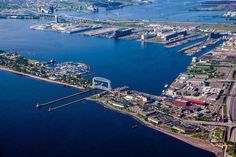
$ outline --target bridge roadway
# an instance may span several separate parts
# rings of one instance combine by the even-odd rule
[[[185,120],[184,122],[195,124],[208,125],[215,126],[219,126],[226,127],[226,140],[232,142],[236,142],[236,123],[232,122],[211,122],[201,121]]]
[[[236,82],[236,80],[228,79],[218,79],[220,80],[215,80],[215,82],[228,82],[231,83],[229,82],[233,83]],[[213,80],[212,82],[214,82]]]
[[[236,123],[226,122],[214,122],[200,121],[188,120],[184,120],[184,122],[195,124],[209,125],[214,126],[230,127],[236,127]]]
[[[65,14],[67,13],[60,13],[62,14],[58,14],[58,16],[62,16],[61,17],[75,20],[82,20],[93,21],[90,19],[81,17]]]

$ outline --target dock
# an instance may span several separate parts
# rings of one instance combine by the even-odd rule
[[[217,38],[219,39],[208,39],[194,44],[181,49],[181,50],[178,51],[181,52],[182,52],[188,55],[190,55],[190,56],[195,54],[208,47],[215,44],[221,40],[221,38]]]
[[[180,52],[184,52],[188,50],[192,49],[201,45],[203,45],[204,42],[206,42],[206,40],[199,42],[189,46],[185,47],[178,51]]]
[[[191,34],[193,35],[189,35],[183,38],[182,38],[172,41],[165,43],[165,47],[170,48],[184,44],[189,42],[198,40],[199,39],[203,39],[205,36],[200,35],[196,34]]]

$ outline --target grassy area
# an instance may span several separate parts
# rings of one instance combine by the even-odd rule
[[[95,100],[100,96],[97,94],[90,97],[90,98],[94,100]]]
[[[208,133],[204,133],[200,132],[201,133],[196,133],[191,135],[191,137],[203,139],[207,139],[209,136],[209,134]]]
[[[146,121],[147,121],[147,117],[144,116],[138,113],[138,115],[137,113],[138,117]]]
[[[223,136],[224,130],[220,128],[217,128],[215,129],[213,134],[215,138],[219,140],[223,138]]]
[[[72,7],[74,4],[75,3],[69,2],[64,1],[59,3],[63,4],[61,5],[68,7],[68,6]]]
[[[135,23],[134,23],[127,21],[109,21],[111,22],[107,22],[111,25],[118,26],[131,27],[135,27],[139,26]]]
[[[236,31],[236,27],[234,25],[230,26],[218,25],[202,25],[197,28],[202,29],[209,29],[213,30],[226,31],[232,31],[232,32]]]
[[[154,37],[156,38],[152,38],[151,41],[151,42],[160,43],[164,41],[159,37]]]
[[[209,121],[210,117],[208,116],[201,116],[203,117],[199,117],[195,118],[195,120],[202,121]]]
[[[227,149],[227,153],[233,157],[236,157],[236,150],[235,146],[231,145],[228,145]]]
[[[187,71],[191,74],[194,75],[211,74],[214,73],[216,70],[213,66],[205,66],[201,67],[193,67]]]
[[[227,105],[225,103],[223,106],[223,111],[224,115],[227,115]]]
[[[165,125],[162,127],[173,132],[177,133],[179,131],[177,130],[172,127]]]
[[[224,78],[224,74],[222,73],[216,73],[216,68],[212,66],[196,66],[198,67],[193,67],[188,70],[188,73],[192,75],[208,75],[209,78]]]

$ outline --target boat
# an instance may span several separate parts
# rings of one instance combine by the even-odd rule
[[[167,88],[168,86],[168,84],[165,84],[164,88]]]

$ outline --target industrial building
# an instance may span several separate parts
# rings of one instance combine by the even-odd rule
[[[118,38],[123,36],[130,35],[132,32],[132,28],[128,28],[126,29],[121,29],[114,31],[113,35],[111,36],[114,38]]]
[[[157,36],[161,37],[164,41],[173,41],[177,39],[185,37],[187,35],[187,31],[186,30],[182,31],[175,31],[168,29],[167,30],[163,30],[158,33],[157,32]]]
[[[175,32],[164,37],[165,41],[171,41],[175,39],[177,39],[181,37],[183,37],[187,35],[187,31],[178,31],[180,32]]]
[[[174,105],[179,106],[185,108],[190,105],[190,102],[186,100],[180,99],[175,99],[173,102]]]

